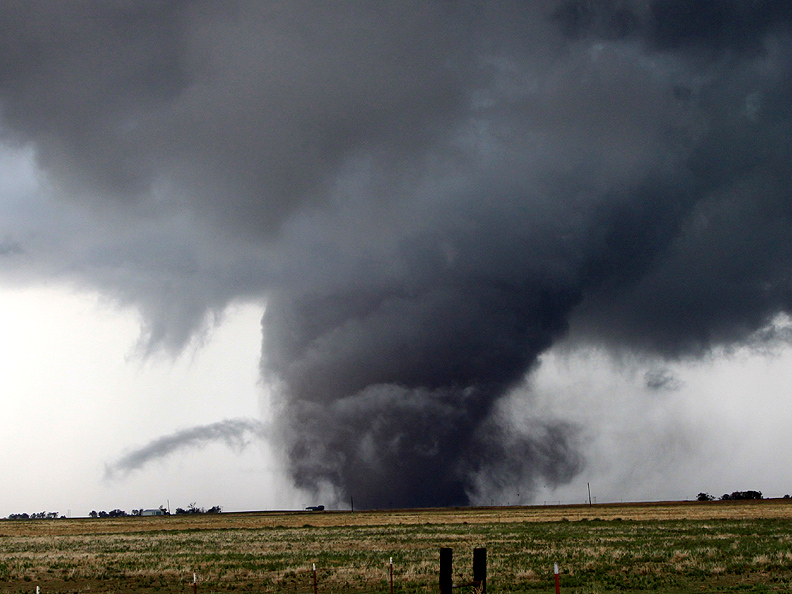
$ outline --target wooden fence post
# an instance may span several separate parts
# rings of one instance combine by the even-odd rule
[[[453,581],[452,576],[452,563],[453,553],[451,548],[440,548],[440,565],[439,588],[440,594],[452,594]]]
[[[474,548],[473,553],[473,587],[477,589],[482,594],[486,594],[487,557],[487,552],[486,548]]]

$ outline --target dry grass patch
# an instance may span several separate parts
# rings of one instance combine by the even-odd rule
[[[0,522],[0,592],[42,584],[66,586],[49,591],[107,592],[180,592],[189,587],[193,572],[198,574],[206,592],[310,592],[312,585],[311,563],[317,564],[322,592],[387,592],[387,558],[394,557],[396,590],[401,594],[436,591],[439,547],[453,546],[456,583],[470,581],[473,547],[487,546],[489,558],[489,584],[492,592],[544,592],[553,587],[552,563],[560,563],[565,592],[694,592],[715,575],[723,584],[755,583],[772,575],[771,589],[789,588],[792,575],[792,506],[787,502],[684,504],[544,507],[366,512],[220,514],[215,516]]]

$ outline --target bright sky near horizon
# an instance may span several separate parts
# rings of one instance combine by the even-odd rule
[[[253,303],[232,304],[225,313],[223,322],[201,341],[174,358],[161,353],[145,358],[136,350],[141,327],[136,312],[116,306],[100,296],[55,286],[0,290],[0,384],[3,395],[0,435],[2,489],[0,515],[48,511],[84,517],[91,510],[150,508],[170,503],[173,509],[195,502],[206,508],[219,504],[230,510],[291,508],[302,503],[283,477],[283,472],[264,441],[252,439],[243,448],[211,443],[178,452],[125,475],[107,478],[104,470],[126,452],[183,429],[234,418],[260,419],[269,407],[259,374],[262,305]]]
[[[161,353],[145,358],[137,351],[141,320],[133,310],[121,308],[96,294],[79,293],[65,287],[49,286],[0,290],[0,376],[4,399],[0,427],[2,494],[0,498],[0,518],[13,513],[51,511],[83,517],[93,510],[175,507],[222,505],[228,511],[301,508],[312,500],[293,488],[266,440],[250,439],[242,449],[215,442],[181,450],[124,475],[107,478],[104,470],[124,454],[162,436],[232,418],[270,419],[268,399],[259,377],[262,304],[244,303],[230,305],[218,327],[174,358]],[[515,415],[562,417],[585,426],[587,468],[571,484],[555,488],[544,485],[532,499],[518,487],[505,491],[495,504],[585,502],[589,482],[595,502],[690,499],[703,490],[719,496],[737,490],[755,489],[777,498],[791,491],[792,460],[781,454],[786,448],[792,412],[788,394],[792,365],[792,348],[769,354],[737,353],[693,365],[675,365],[675,377],[684,384],[660,393],[648,392],[633,365],[621,365],[604,354],[556,351],[545,356],[533,381],[534,397],[516,392],[507,405],[515,409]]]

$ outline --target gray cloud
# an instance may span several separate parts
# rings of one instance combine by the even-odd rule
[[[23,253],[21,246],[15,241],[7,239],[0,241],[0,256],[10,256],[17,255]]]
[[[370,506],[463,503],[478,489],[472,475],[501,483],[516,475],[560,482],[582,468],[574,427],[557,420],[510,433],[497,430],[496,403],[531,371],[539,355],[560,339],[673,359],[706,355],[713,349],[761,341],[780,314],[792,310],[792,210],[789,196],[792,50],[789,11],[772,2],[554,2],[407,1],[398,3],[228,2],[101,3],[5,3],[0,9],[0,112],[5,143],[32,149],[46,186],[25,190],[36,196],[15,232],[31,277],[52,276],[97,288],[143,311],[148,348],[179,348],[233,298],[266,295],[262,373],[281,399],[277,431],[297,484],[307,488],[330,482],[344,498],[353,491]],[[394,476],[368,472],[374,467],[393,469]]]
[[[651,390],[665,390],[674,391],[680,389],[685,383],[675,376],[673,372],[668,369],[651,369],[644,374],[644,380],[645,386]]]
[[[247,419],[230,419],[210,424],[183,429],[172,434],[154,439],[145,445],[122,456],[114,462],[105,465],[105,479],[111,480],[141,469],[152,462],[165,458],[185,449],[201,448],[212,442],[221,442],[234,449],[242,449],[248,445],[251,439],[261,439],[265,434],[264,426],[258,421]]]

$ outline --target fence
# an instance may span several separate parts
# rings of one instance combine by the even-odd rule
[[[401,584],[391,556],[387,564],[386,571],[369,580],[361,580],[359,576],[346,582],[337,578],[338,568],[334,568],[336,579],[332,582],[323,583],[321,568],[315,563],[308,569],[298,572],[290,572],[267,584],[259,584],[255,590],[265,592],[284,592],[294,594],[327,594],[359,592],[390,594],[397,592],[428,592],[439,591],[439,594],[454,594],[453,589],[469,588],[471,594],[487,594],[487,548],[473,548],[472,579],[454,583],[453,552],[452,548],[441,548],[439,558],[439,580],[433,584],[427,583],[422,585],[416,584],[413,576]],[[194,572],[188,585],[182,582],[186,586],[183,591],[189,591],[195,594],[223,591],[223,585],[216,582],[203,584]],[[559,570],[557,562],[554,566],[555,586],[556,594],[560,594]],[[40,586],[36,586],[35,594],[45,594]],[[53,593],[61,590],[56,587],[51,587],[46,590]]]

